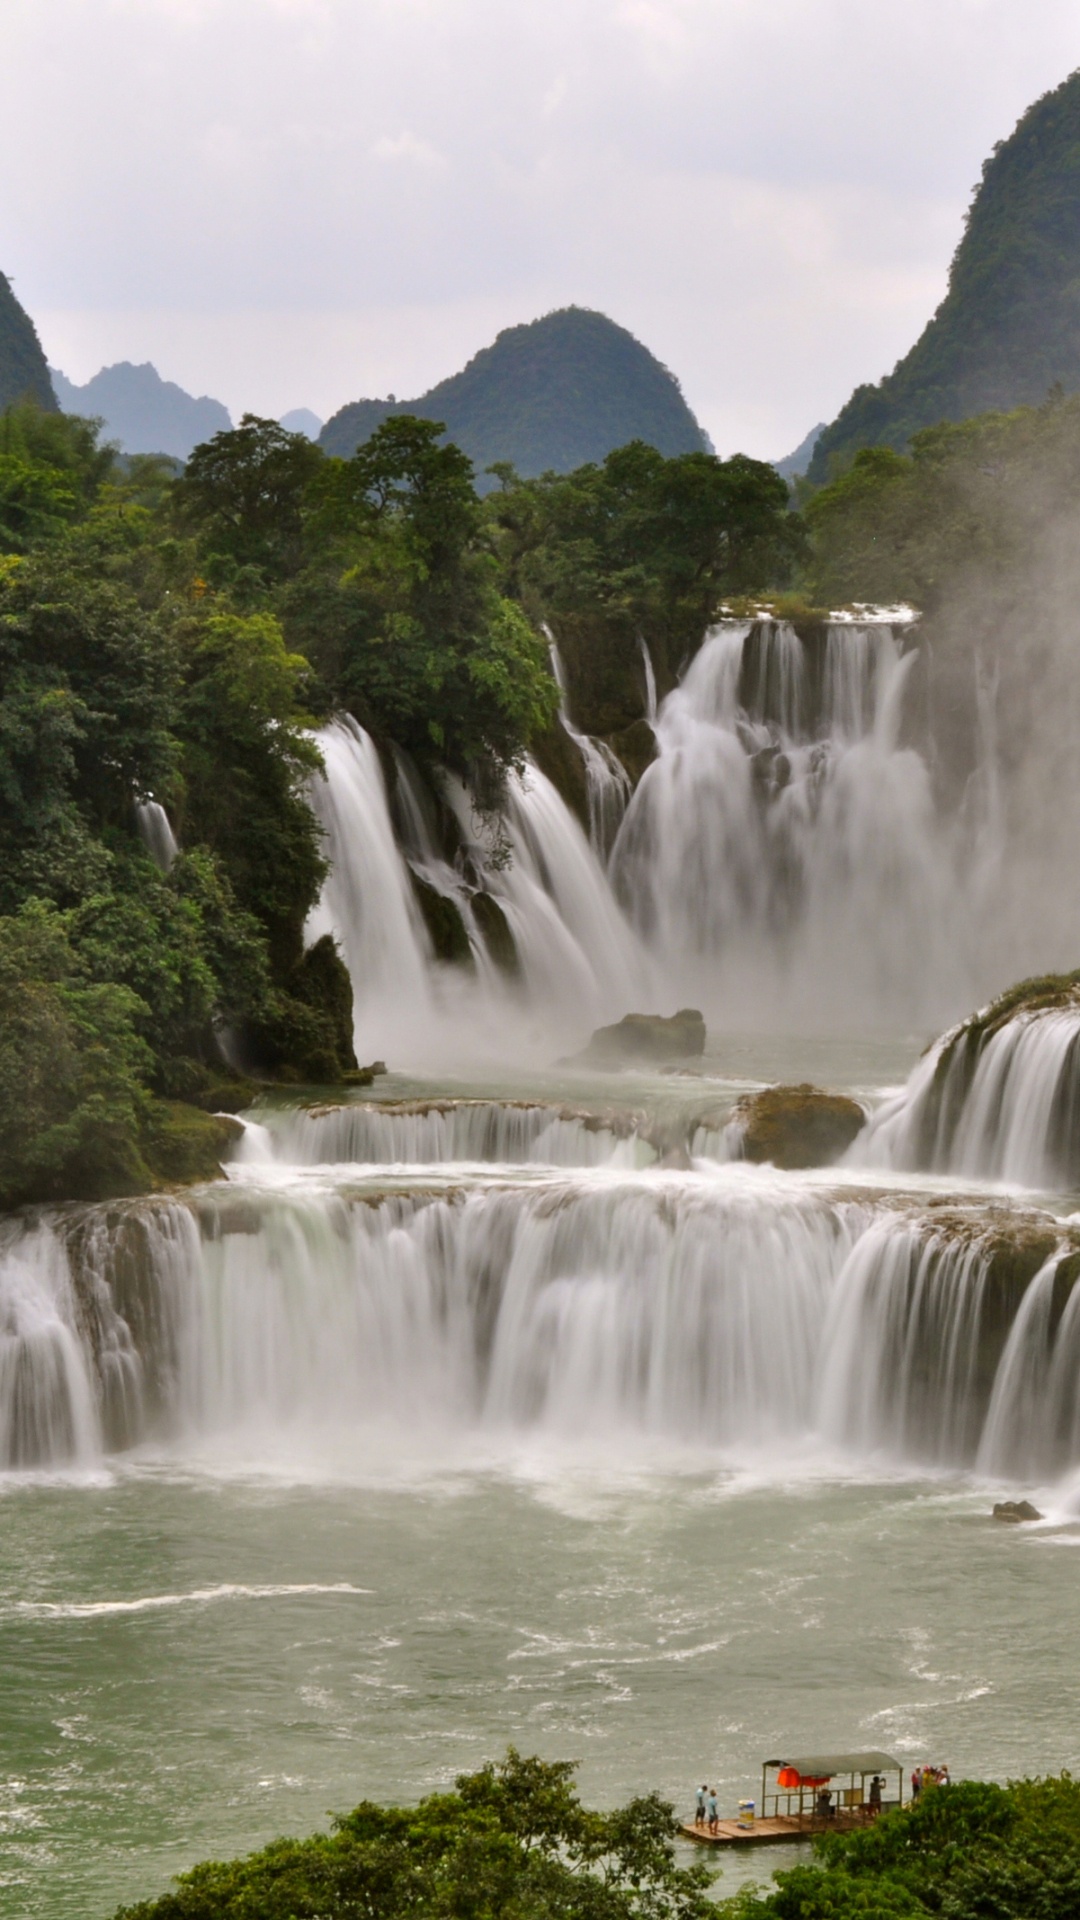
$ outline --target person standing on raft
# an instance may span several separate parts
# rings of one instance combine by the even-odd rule
[[[703,1784],[697,1789],[696,1800],[695,1826],[704,1829],[706,1822],[707,1785]]]

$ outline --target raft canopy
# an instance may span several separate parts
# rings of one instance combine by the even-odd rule
[[[870,1774],[887,1770],[902,1772],[902,1763],[883,1751],[865,1751],[805,1757],[787,1757],[767,1760],[764,1764],[766,1768],[790,1768],[804,1778],[813,1777],[825,1779],[844,1774]]]

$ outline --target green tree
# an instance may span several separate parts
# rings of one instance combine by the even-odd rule
[[[725,462],[702,452],[666,458],[641,441],[613,451],[602,464],[522,483],[503,468],[501,489],[485,503],[502,569],[502,585],[535,621],[551,624],[568,676],[572,717],[586,730],[604,735],[628,726],[643,712],[644,688],[640,642],[647,643],[661,694],[671,687],[684,660],[695,651],[726,596],[784,585],[802,548],[801,523],[790,511],[787,487],[774,468],[739,454]]]
[[[577,1920],[705,1920],[714,1911],[707,1893],[710,1875],[704,1866],[679,1867],[674,1860],[672,1809],[653,1795],[635,1800],[611,1814],[584,1809],[572,1785],[572,1766],[523,1758],[511,1749],[505,1762],[459,1778],[456,1792],[430,1796],[413,1809],[385,1808],[366,1802],[334,1823],[333,1833],[299,1842],[281,1840],[242,1861],[206,1864],[181,1877],[175,1892],[124,1911],[116,1920],[397,1920],[422,1915],[438,1920]]]
[[[150,1052],[136,1030],[144,1006],[127,986],[82,978],[64,919],[42,902],[29,901],[16,916],[0,917],[0,1205],[11,1206],[27,1200],[94,1196],[130,1191],[148,1184],[148,1171],[141,1153],[141,1135],[149,1112],[144,1082],[150,1067]]]
[[[466,776],[481,804],[497,807],[507,767],[519,762],[533,730],[551,720],[557,700],[542,643],[521,610],[499,594],[495,562],[487,547],[470,464],[457,447],[440,443],[440,424],[401,415],[386,422],[349,461],[327,460],[310,491],[307,531],[310,561],[286,600],[286,621],[317,667],[328,701],[345,705],[369,728],[398,742],[423,765],[443,764]]]
[[[238,429],[219,433],[193,450],[183,475],[174,489],[173,500],[180,522],[196,531],[209,574],[224,582],[235,580],[238,572],[249,569],[258,582],[272,583],[296,571],[303,559],[303,510],[308,485],[324,459],[321,449],[303,435],[289,432],[273,421],[245,413]]]

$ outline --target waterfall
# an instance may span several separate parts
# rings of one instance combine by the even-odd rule
[[[180,850],[166,812],[159,802],[151,800],[136,803],[135,811],[138,830],[143,842],[155,863],[164,872],[168,872]]]
[[[882,1105],[850,1152],[853,1163],[894,1169],[938,1171],[1044,1189],[1077,1187],[1080,1177],[1080,1006],[1018,1013],[987,1034],[984,1015],[942,1037],[917,1065],[905,1089]]]
[[[900,736],[905,690],[914,658],[888,622],[835,622],[805,642],[785,622],[725,622],[714,630],[660,710],[656,725],[658,757],[645,772],[626,813],[610,862],[616,889],[677,997],[722,1012],[726,1022],[763,1016],[799,1025],[842,1018],[849,1025],[891,1019],[934,1021],[961,1000],[967,981],[968,904],[956,836],[937,816],[926,763]]]
[[[431,1026],[434,1008],[430,979],[430,945],[394,835],[383,773],[373,741],[350,717],[333,721],[317,737],[326,770],[312,781],[312,801],[323,829],[330,871],[306,932],[311,943],[329,931],[336,936],[354,984],[355,1048],[360,1060],[409,1046]]]
[[[408,1102],[356,1103],[299,1108],[262,1109],[258,1123],[248,1122],[237,1159],[239,1164],[342,1165],[390,1166],[493,1163],[574,1167],[647,1165],[657,1155],[647,1140],[645,1115],[627,1111],[596,1115],[550,1105],[474,1099],[440,1099]]]
[[[399,762],[398,802],[403,818],[404,852],[395,834],[383,770],[373,741],[350,717],[334,721],[317,735],[326,770],[312,782],[311,800],[324,831],[331,870],[306,931],[309,942],[331,931],[339,944],[353,983],[357,1057],[390,1057],[397,1066],[519,1059],[533,1050],[546,1062],[559,1047],[583,1043],[594,1025],[620,1016],[651,990],[647,963],[582,830],[546,777],[531,763],[510,776],[504,832],[508,859],[491,843],[463,785],[447,775],[444,794],[459,823],[467,873],[483,876],[483,890],[502,911],[515,943],[521,979],[509,981],[492,963],[474,913],[479,887],[437,853],[407,766]],[[412,885],[411,870],[451,902],[462,917],[473,953],[473,974],[436,961]]]
[[[567,701],[565,673],[559,649],[549,629],[545,627],[553,673],[560,692],[559,722],[581,754],[585,773],[590,843],[599,859],[607,861],[631,795],[631,781],[620,760],[604,741],[579,731],[570,717]],[[642,643],[646,666],[650,717],[655,718],[655,683],[647,650]]]
[[[0,1465],[85,1465],[118,1446],[269,1448],[378,1434],[377,1454],[418,1443],[445,1450],[477,1438],[495,1455],[518,1436],[667,1442],[781,1458],[815,1444],[855,1459],[965,1467],[983,1461],[999,1474],[1064,1470],[1080,1456],[1080,1313],[1073,1237],[1045,1216],[1034,1216],[1005,1243],[972,1214],[944,1219],[915,1205],[841,1196],[741,1167],[711,1175],[549,1170],[526,1183],[429,1176],[406,1192],[325,1180],[265,1186],[256,1167],[191,1196],[67,1210],[8,1224],[0,1254]]]

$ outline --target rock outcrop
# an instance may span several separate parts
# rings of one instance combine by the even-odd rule
[[[775,1086],[742,1097],[736,1104],[731,1117],[741,1148],[740,1157],[755,1163],[769,1163],[788,1171],[835,1164],[849,1148],[865,1122],[864,1109],[852,1098],[823,1091],[805,1083],[795,1086]]]
[[[630,1013],[617,1023],[595,1030],[587,1048],[575,1058],[574,1064],[589,1065],[612,1069],[633,1065],[661,1065],[703,1055],[707,1029],[701,1013],[694,1009],[681,1009],[672,1016]]]

